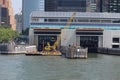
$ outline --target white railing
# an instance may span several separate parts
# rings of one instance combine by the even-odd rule
[[[15,52],[25,52],[26,53],[37,52],[37,49],[35,45],[19,45],[15,47]]]

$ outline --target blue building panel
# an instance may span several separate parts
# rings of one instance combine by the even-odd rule
[[[30,28],[67,28],[71,29],[80,28],[101,28],[107,30],[120,30],[120,24],[100,24],[86,23],[88,24],[84,23],[77,23],[79,24],[75,23],[71,23],[71,24],[72,25],[68,26],[64,23],[31,23],[30,26]]]
[[[52,25],[48,24],[50,25],[46,24],[38,24],[40,23],[35,24],[31,23],[30,28],[67,28],[71,29],[80,28],[101,28],[105,30],[120,30],[120,24],[109,24],[111,25],[103,24],[88,24],[84,25],[86,24],[81,25],[83,24],[77,25],[78,24],[75,25],[71,24],[73,25],[67,26],[63,24],[63,25],[58,24],[60,25],[53,24],[55,25]]]

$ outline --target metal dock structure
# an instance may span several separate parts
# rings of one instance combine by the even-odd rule
[[[75,47],[77,46],[70,46],[68,47],[63,47],[61,51],[63,53],[64,53],[66,58],[73,59],[82,59],[80,58],[85,59],[88,57],[88,48],[83,48],[79,46]]]
[[[61,56],[62,55],[60,51],[42,51],[40,52],[31,52],[24,54],[27,56]]]

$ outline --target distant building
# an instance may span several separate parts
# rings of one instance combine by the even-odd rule
[[[0,10],[1,18],[1,25],[6,25],[10,26],[10,22],[9,24],[10,21],[9,21],[8,8],[7,9],[8,6],[6,0],[0,0],[0,4],[1,12]]]
[[[97,9],[97,12],[108,12],[108,1],[110,0],[96,0],[96,3],[97,7],[96,5]]]
[[[16,31],[20,33],[22,33],[23,28],[22,25],[22,13],[17,14],[15,15],[16,23]]]
[[[41,11],[50,12],[108,12],[108,4],[110,0],[34,0],[36,1],[30,0],[25,0],[21,1],[23,2],[22,8],[23,18],[23,28],[25,29],[30,26],[29,23],[29,16],[32,11],[37,11],[37,10]],[[119,0],[116,1],[119,2]]]
[[[25,29],[30,26],[29,23],[29,16],[32,11],[37,11],[37,10],[41,11],[52,12],[52,11],[59,12],[94,12],[98,10],[96,6],[97,6],[96,1],[97,0],[34,0],[36,1],[30,0],[23,0],[22,3],[23,1],[22,5],[23,3],[22,7],[23,19],[23,28]]]
[[[2,25],[6,25],[10,26],[13,30],[16,30],[16,26],[15,19],[13,13],[13,9],[11,4],[11,0],[0,0],[1,8],[1,23]]]
[[[96,1],[97,7],[97,12],[106,12],[119,13],[120,11],[120,0],[96,0],[97,2]]]
[[[87,3],[86,10],[87,8],[86,12],[97,12],[97,7],[96,0],[87,0],[86,5]]]
[[[108,7],[108,12],[119,13],[120,13],[120,0],[109,0]]]
[[[102,0],[102,12],[108,12],[108,8],[109,0]]]
[[[86,0],[45,0],[45,11],[63,11],[67,12],[68,10],[68,12],[72,11],[81,12],[86,12]]]
[[[3,8],[4,7],[8,7],[8,3],[9,5],[8,1],[10,0],[0,0],[0,2]]]
[[[23,28],[24,30],[29,27],[29,17],[31,12],[34,11],[39,10],[43,10],[45,9],[40,8],[44,6],[44,2],[43,1],[45,0],[34,0],[36,1],[30,0],[22,0],[22,7],[23,21]]]
[[[0,3],[0,15],[1,15],[1,13],[2,5]],[[0,16],[0,24],[1,26],[1,18],[2,16]]]

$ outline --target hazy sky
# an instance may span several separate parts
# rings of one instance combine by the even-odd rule
[[[22,0],[10,0],[12,1],[13,11],[14,9],[14,14],[19,13],[21,11],[22,7]]]

